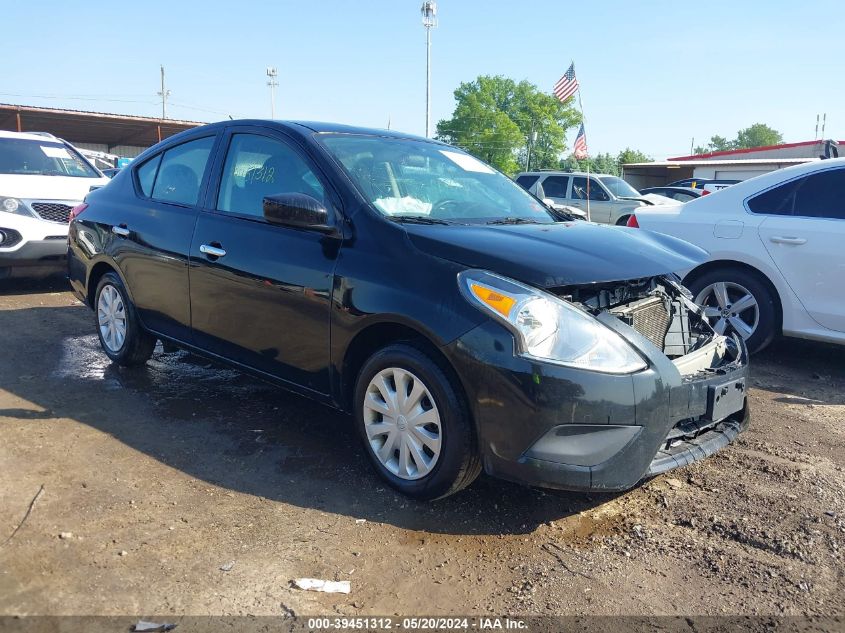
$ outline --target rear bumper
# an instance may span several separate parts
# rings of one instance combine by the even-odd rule
[[[28,241],[10,250],[0,250],[0,268],[17,267],[49,267],[64,268],[67,254],[67,241],[64,237],[60,239],[36,240]]]
[[[501,478],[544,487],[586,491],[616,491],[629,489],[645,478],[705,458],[727,445],[749,425],[749,415],[745,393],[748,373],[746,349],[741,345],[740,359],[720,370],[695,379],[683,377],[672,362],[643,340],[638,333],[612,317],[605,324],[619,332],[648,357],[649,368],[633,375],[617,376],[540,363],[533,363],[514,355],[512,335],[497,324],[488,321],[446,348],[458,371],[472,406],[485,472]],[[729,386],[741,394],[730,410],[714,409],[710,392]]]

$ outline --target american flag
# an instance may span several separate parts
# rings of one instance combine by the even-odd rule
[[[566,72],[555,85],[553,91],[556,97],[562,102],[564,102],[576,93],[579,87],[575,74],[574,63],[572,63]]]
[[[576,159],[581,160],[585,159],[588,155],[588,151],[584,126],[582,122],[579,131],[574,143],[574,155]]]

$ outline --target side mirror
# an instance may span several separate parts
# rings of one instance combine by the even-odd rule
[[[329,216],[327,209],[320,201],[306,194],[296,193],[284,193],[266,196],[263,200],[263,213],[265,218],[269,223],[294,228],[314,230],[325,233],[334,233],[336,229],[328,224]]]

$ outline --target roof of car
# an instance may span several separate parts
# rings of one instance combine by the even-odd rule
[[[59,139],[50,134],[42,133],[13,132],[0,130],[0,138],[14,138],[27,140],[40,141],[42,142],[47,141],[59,141]]]
[[[591,173],[575,171],[557,170],[538,170],[540,171],[521,172],[516,175],[517,178],[525,175],[534,176],[559,175],[569,176],[614,177],[610,174],[598,173],[591,172]]]
[[[217,122],[203,127],[208,128],[213,128],[231,125],[246,125],[265,126],[269,124],[277,126],[302,135],[304,130],[319,133],[354,134],[426,141],[442,144],[442,142],[395,130],[372,128],[327,122],[267,119],[236,119]],[[188,133],[196,133],[198,128],[194,128]]]

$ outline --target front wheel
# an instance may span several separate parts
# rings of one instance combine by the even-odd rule
[[[396,490],[417,499],[430,500],[450,495],[469,485],[480,473],[480,461],[469,413],[459,385],[428,354],[408,344],[396,344],[387,347],[373,355],[364,365],[357,380],[354,396],[356,426],[370,460],[379,475]]]
[[[702,305],[706,316],[716,332],[723,333],[730,329],[736,331],[745,341],[750,353],[758,352],[767,346],[772,340],[777,332],[777,312],[773,295],[766,285],[754,274],[739,268],[727,267],[711,271],[694,280],[689,286],[697,304]]]
[[[97,287],[95,298],[95,315],[97,331],[102,348],[112,361],[122,366],[136,366],[144,364],[151,356],[157,340],[142,328],[135,309],[119,276],[112,271],[103,275]]]

